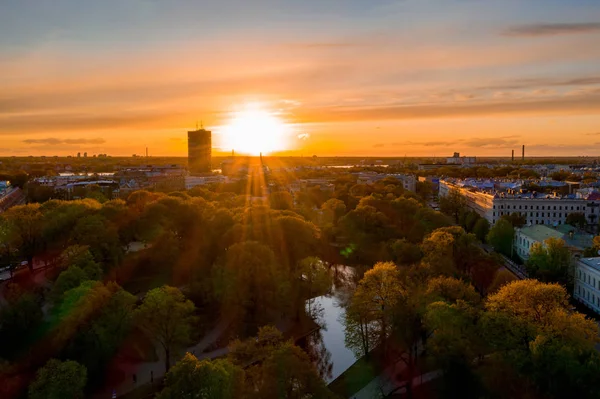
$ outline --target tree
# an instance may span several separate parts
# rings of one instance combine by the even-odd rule
[[[90,319],[79,327],[74,335],[69,341],[63,352],[63,357],[75,360],[86,367],[89,377],[88,386],[93,387],[102,382],[106,368],[120,348],[123,342],[128,336],[132,328],[134,311],[137,298],[111,281],[104,287],[111,295],[102,307],[97,310]]]
[[[244,371],[227,360],[198,360],[194,355],[187,353],[183,358],[168,371],[165,378],[165,388],[155,397],[158,399],[179,399],[212,398],[235,399],[243,396]]]
[[[85,367],[74,361],[69,360],[62,362],[55,359],[51,359],[37,372],[36,377],[29,387],[29,399],[61,399],[68,398],[79,399],[84,398],[84,389],[87,379],[87,371]]]
[[[512,256],[512,249],[514,233],[514,229],[510,222],[505,219],[501,218],[496,223],[490,230],[487,236],[487,242],[493,246],[495,250],[507,256]]]
[[[424,201],[429,200],[434,193],[433,192],[433,185],[431,182],[427,181],[417,181],[416,186],[416,192]]]
[[[11,357],[26,345],[32,334],[43,320],[43,313],[41,308],[34,295],[29,292],[24,292],[15,284],[9,283],[5,297],[8,302],[8,306],[3,306],[0,312],[0,342],[4,342],[8,344],[0,346],[0,356],[7,358]]]
[[[9,224],[11,231],[10,237],[15,240],[12,246],[20,248],[21,254],[27,259],[29,270],[33,272],[33,257],[41,247],[42,215],[39,204],[29,204],[27,205],[21,205],[13,207],[4,213],[4,218]]]
[[[390,245],[390,250],[392,257],[393,261],[400,265],[409,265],[414,264],[420,261],[422,257],[421,249],[418,245],[410,243],[406,239],[394,240]]]
[[[507,215],[502,216],[501,219],[504,219],[508,221],[513,227],[514,228],[520,228],[526,225],[527,224],[527,220],[525,215],[518,212],[514,212]]]
[[[586,214],[580,213],[571,213],[567,215],[567,217],[565,223],[579,228],[582,229],[586,226],[587,222],[585,215]]]
[[[304,292],[306,296],[300,296],[299,300],[303,302],[305,298],[308,298],[308,312],[311,312],[312,299],[317,295],[322,295],[330,290],[332,282],[331,276],[329,270],[321,259],[314,257],[308,257],[299,262],[299,277],[303,283]]]
[[[291,194],[286,191],[277,191],[279,192],[274,192],[270,194],[269,199],[270,205],[272,209],[281,210],[288,210],[293,209],[293,198]]]
[[[284,304],[282,302],[284,291],[290,291],[285,274],[278,271],[275,266],[275,257],[270,248],[260,243],[253,241],[247,241],[230,246],[224,256],[214,267],[214,291],[223,306],[223,312],[236,314],[236,319],[249,325],[261,325],[269,319],[271,312],[279,310]]]
[[[325,221],[334,225],[336,225],[339,219],[346,214],[346,206],[344,202],[340,200],[335,198],[331,198],[322,204],[321,209],[323,212],[323,216]]]
[[[473,233],[477,238],[477,239],[482,242],[486,242],[485,241],[490,229],[490,225],[486,218],[479,218],[475,224],[473,228]]]
[[[303,398],[308,397],[318,399],[334,398],[334,396],[328,389],[323,380],[317,373],[307,354],[298,347],[288,342],[280,346],[267,357],[261,367],[261,378],[258,384],[258,392],[250,397],[261,398]]]
[[[439,200],[440,210],[444,213],[448,215],[453,217],[456,223],[459,223],[461,215],[466,209],[466,200],[459,190],[455,189],[451,189],[446,196],[442,196]]]
[[[534,280],[513,281],[504,286],[496,293],[489,296],[486,305],[486,310],[481,319],[480,325],[483,338],[494,352],[494,357],[490,359],[496,365],[507,365],[513,369],[515,375],[519,376],[523,385],[532,382],[533,388],[543,397],[561,397],[570,396],[570,392],[574,392],[577,397],[594,397],[586,384],[581,384],[581,376],[599,372],[600,358],[595,349],[598,331],[596,322],[579,313],[571,311],[566,289],[557,284],[547,284]],[[561,375],[560,381],[556,381],[556,375]]]
[[[526,267],[530,276],[538,279],[544,282],[557,282],[567,287],[571,287],[573,281],[571,254],[563,240],[551,237],[545,240],[543,244],[537,242],[533,244],[530,250],[530,255],[526,263]]]
[[[502,269],[497,271],[494,276],[494,278],[492,282],[488,288],[488,293],[492,294],[497,292],[501,288],[505,285],[509,283],[518,279],[513,273],[506,269]]]
[[[280,331],[271,326],[259,328],[258,336],[244,341],[235,340],[229,346],[230,351],[228,359],[235,365],[246,369],[246,394],[248,398],[331,398],[332,395],[316,371],[307,354],[298,347],[284,340]]]
[[[403,299],[404,293],[404,288],[401,282],[398,268],[391,262],[377,263],[371,270],[367,271],[359,283],[352,299],[352,305],[355,307],[357,315],[368,323],[374,323],[379,335],[379,342],[382,346],[383,351],[385,354],[385,344],[390,332],[390,319],[395,306]]]
[[[136,318],[141,328],[147,333],[149,337],[155,341],[162,347],[165,357],[165,368],[167,372],[170,368],[172,355],[175,350],[188,343],[191,338],[191,331],[194,320],[194,316],[195,307],[193,303],[185,298],[179,289],[168,286],[165,286],[149,291],[145,297],[141,305],[136,311]]]

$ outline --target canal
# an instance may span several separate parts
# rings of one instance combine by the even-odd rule
[[[346,311],[345,306],[352,291],[352,277],[354,272],[353,268],[345,266],[337,266],[334,271],[335,275],[334,282],[330,294],[312,298],[306,302],[306,309],[320,328],[307,337],[306,350],[313,361],[325,382],[329,384],[348,369],[358,359],[352,350],[345,345],[345,330],[344,319]]]

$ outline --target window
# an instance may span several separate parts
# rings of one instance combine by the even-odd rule
[[[528,208],[527,204],[526,206],[525,204],[524,209],[527,210]]]
[[[540,205],[536,206],[536,210],[539,210],[539,206]]]
[[[522,207],[523,206],[519,205],[519,209],[522,209]]]
[[[556,206],[555,207],[554,205],[553,210],[556,210]]]
[[[496,214],[497,213],[493,212],[493,216],[496,216]]]
[[[577,206],[576,210],[579,210],[579,206]]]
[[[559,206],[559,210],[562,210],[562,206]]]
[[[575,207],[571,206],[571,210],[574,210],[574,208]]]
[[[554,212],[553,215],[553,217],[556,217],[556,212]]]
[[[545,208],[545,206],[542,206],[542,210],[546,209]]]

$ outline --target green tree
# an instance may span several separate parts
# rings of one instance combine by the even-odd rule
[[[30,271],[33,271],[33,258],[41,247],[42,243],[41,237],[43,215],[42,215],[39,204],[29,204],[27,205],[21,205],[13,207],[6,211],[3,216],[8,223],[11,230],[10,238],[14,240],[12,245],[19,248],[21,255],[26,258]]]
[[[275,257],[270,248],[257,242],[250,241],[236,244],[228,248],[223,258],[214,267],[214,291],[223,306],[223,312],[236,314],[236,319],[251,326],[265,324],[273,313],[279,311],[285,304],[281,302],[289,292],[289,286],[285,274],[279,272],[275,266]]]
[[[570,252],[563,240],[551,237],[545,240],[543,244],[537,242],[532,245],[529,257],[526,263],[526,267],[530,276],[538,279],[544,282],[557,282],[565,286],[570,288],[573,281],[572,260]]]
[[[164,286],[152,290],[147,293],[141,305],[136,311],[136,317],[138,324],[148,335],[152,339],[160,345],[164,352],[165,368],[168,371],[171,365],[171,359],[173,352],[190,342],[192,326],[194,322],[194,318],[195,306],[191,301],[187,300],[180,290],[174,287]]]
[[[520,228],[526,225],[527,224],[527,220],[525,215],[518,212],[514,212],[507,215],[502,216],[501,219],[505,219],[507,221],[515,228]]]
[[[87,379],[87,371],[85,367],[74,361],[69,360],[62,362],[56,359],[52,359],[47,362],[45,366],[38,370],[36,377],[29,387],[29,399],[59,399],[70,398],[77,399],[84,398],[84,390]]]
[[[442,196],[439,200],[440,210],[444,213],[454,218],[455,223],[459,223],[462,213],[465,212],[466,206],[466,201],[465,197],[461,194],[459,190],[453,189],[448,192],[447,196]]]
[[[6,342],[0,349],[0,356],[10,358],[25,346],[38,326],[43,322],[43,314],[40,305],[32,293],[23,291],[15,284],[9,284],[5,294],[8,304],[2,307],[0,311],[0,342]]]
[[[585,215],[586,214],[580,213],[571,213],[567,215],[567,217],[565,223],[574,226],[578,227],[582,229],[586,226],[587,222]]]
[[[501,218],[496,223],[490,230],[487,236],[487,242],[494,247],[495,250],[507,256],[512,256],[513,241],[514,233],[514,229],[510,222],[505,219]]]
[[[473,228],[473,233],[477,238],[477,239],[482,242],[486,242],[485,241],[490,229],[490,225],[486,218],[479,218],[475,224]]]
[[[198,360],[194,355],[187,353],[183,358],[168,371],[165,378],[165,388],[155,397],[158,399],[182,399],[213,398],[234,399],[243,397],[244,371],[227,360]]]

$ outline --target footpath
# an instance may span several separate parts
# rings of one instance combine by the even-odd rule
[[[118,367],[125,377],[123,381],[117,386],[113,387],[108,387],[104,390],[92,396],[95,399],[99,399],[112,398],[113,392],[120,397],[140,387],[154,382],[163,378],[165,374],[165,363],[164,352],[159,349],[158,354],[159,359],[155,362],[133,363],[121,363]],[[215,327],[211,330],[196,344],[187,348],[183,353],[188,352],[193,354],[199,359],[213,359],[227,355],[228,351],[227,347],[217,349],[210,352],[204,353],[207,348],[216,343],[220,336],[222,336],[231,324],[232,320],[228,319],[221,319]]]

